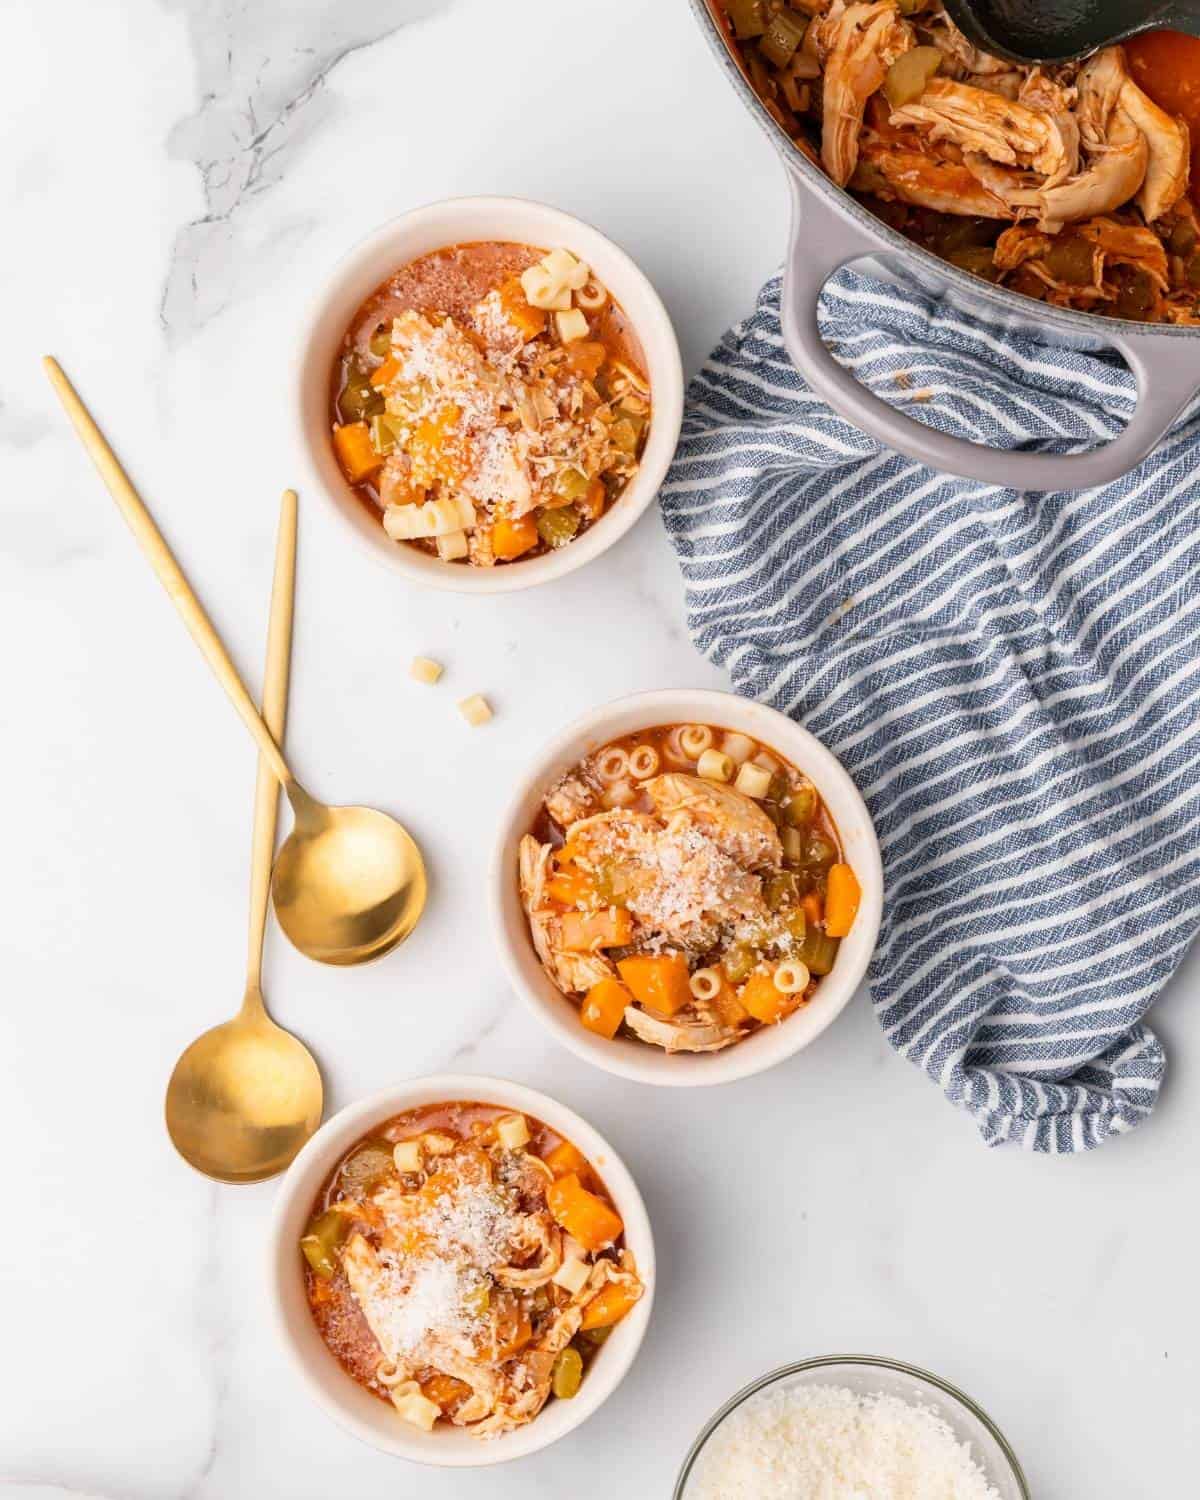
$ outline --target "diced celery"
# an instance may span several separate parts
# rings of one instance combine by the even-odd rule
[[[763,0],[725,0],[725,8],[738,39],[743,40],[761,36],[766,29],[766,24]]]
[[[338,1269],[337,1249],[345,1235],[348,1225],[347,1216],[332,1210],[327,1210],[310,1222],[307,1231],[300,1241],[300,1247],[308,1263],[316,1274],[324,1279],[330,1279]]]
[[[569,501],[581,500],[587,493],[590,483],[588,476],[575,466],[563,469],[557,476],[554,487],[555,495]]]
[[[761,53],[772,64],[781,68],[786,67],[803,41],[808,24],[807,19],[788,9],[783,9],[772,19],[759,43]]]
[[[552,1368],[552,1388],[555,1396],[561,1399],[571,1399],[578,1393],[582,1381],[583,1371],[582,1357],[577,1350],[569,1346],[559,1352]]]
[[[544,543],[555,548],[563,546],[573,538],[579,529],[580,519],[579,514],[572,505],[543,510],[538,513],[535,523],[538,534]]]
[[[372,445],[379,454],[386,454],[392,451],[396,445],[396,436],[389,423],[386,415],[381,414],[372,417],[370,425],[370,435]]]

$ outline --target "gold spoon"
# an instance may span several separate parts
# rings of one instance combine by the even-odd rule
[[[45,356],[43,365],[73,425],[145,554],[191,634],[255,740],[291,802],[296,824],[277,856],[272,886],[276,916],[287,937],[307,956],[330,964],[351,965],[383,955],[409,936],[421,916],[426,899],[426,878],[420,850],[410,835],[394,818],[366,807],[333,807],[320,803],[298,784],[252,701],[215,630],[127,475],[56,360]]]
[[[168,1085],[165,1104],[166,1125],[175,1148],[197,1170],[225,1182],[255,1182],[282,1172],[320,1123],[323,1100],[322,1080],[313,1057],[302,1042],[269,1018],[261,988],[263,945],[276,827],[278,785],[267,759],[260,754],[255,792],[251,867],[249,942],[245,995],[238,1015],[198,1037],[179,1058]],[[270,611],[262,716],[277,744],[282,738],[286,713],[293,609],[298,499],[291,489],[283,494]]]

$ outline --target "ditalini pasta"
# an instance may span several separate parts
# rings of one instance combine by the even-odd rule
[[[810,1001],[856,917],[860,887],[813,782],[756,740],[707,725],[657,726],[599,747],[551,788],[519,852],[519,885],[534,948],[553,984],[578,1008],[582,1026],[609,1039],[621,1034],[673,1052],[711,1052],[733,1045],[761,1026],[781,1022]]]
[[[428,1106],[386,1120],[351,1149],[323,1187],[300,1245],[308,1302],[321,1337],[347,1374],[394,1408],[398,1419],[429,1431],[451,1424],[488,1439],[533,1421],[548,1400],[573,1398],[608,1332],[636,1305],[644,1290],[632,1255],[624,1244],[623,1223],[592,1162],[536,1118],[465,1100]]]

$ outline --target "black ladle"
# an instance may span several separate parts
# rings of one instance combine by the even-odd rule
[[[1148,29],[1172,29],[1200,36],[1200,0],[944,0],[945,8],[961,31],[978,47],[990,53],[1022,63],[1060,63],[1079,58]]]

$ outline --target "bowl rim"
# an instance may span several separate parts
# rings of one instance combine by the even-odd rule
[[[297,1155],[282,1178],[273,1205],[264,1249],[268,1315],[277,1341],[306,1393],[342,1430],[376,1450],[427,1467],[471,1469],[489,1467],[531,1455],[568,1436],[593,1415],[619,1387],[637,1357],[652,1314],[656,1289],[656,1256],[651,1221],[635,1178],[616,1149],[598,1130],[566,1104],[526,1085],[492,1075],[454,1072],[414,1075],[346,1104],[322,1124]],[[544,1412],[522,1427],[483,1443],[462,1432],[435,1435],[435,1441],[451,1436],[473,1445],[435,1450],[424,1433],[410,1435],[398,1419],[395,1431],[379,1432],[355,1414],[350,1400],[337,1399],[319,1378],[294,1335],[285,1300],[285,1277],[300,1276],[294,1230],[308,1213],[318,1186],[346,1146],[386,1118],[434,1100],[492,1102],[528,1113],[566,1135],[595,1164],[623,1220],[625,1240],[635,1254],[644,1289],[641,1299],[601,1348],[583,1384],[557,1429],[539,1428]],[[317,1333],[323,1369],[337,1369],[347,1384],[347,1397],[364,1389],[342,1370]]]
[[[579,716],[544,744],[519,780],[502,813],[495,836],[488,878],[492,935],[511,986],[543,1025],[578,1057],[620,1078],[661,1087],[701,1087],[729,1083],[766,1071],[807,1047],[836,1020],[859,989],[875,949],[882,916],[883,874],[878,840],[867,805],[845,767],[815,735],[769,705],[729,691],[679,688],[641,692],[607,702]],[[824,800],[833,788],[845,811],[835,819],[845,849],[848,836],[857,838],[852,861],[863,892],[851,945],[843,948],[847,964],[824,979],[812,1004],[777,1027],[765,1028],[721,1052],[703,1055],[668,1054],[645,1044],[598,1038],[581,1026],[574,1007],[553,985],[533,953],[524,912],[516,894],[516,848],[532,821],[528,813],[531,798],[577,760],[587,743],[604,743],[606,725],[635,710],[644,715],[639,727],[692,720],[754,735],[813,778]],[[755,719],[766,727],[750,728],[746,720]]]
[[[1028,1482],[1014,1449],[993,1419],[974,1399],[945,1379],[921,1367],[888,1357],[857,1354],[828,1354],[794,1362],[772,1369],[735,1392],[706,1422],[684,1457],[672,1494],[673,1500],[683,1500],[695,1464],[708,1441],[729,1415],[753,1395],[770,1385],[794,1375],[839,1365],[853,1365],[898,1373],[930,1387],[957,1402],[979,1421],[996,1443],[1009,1467],[1023,1500],[1032,1500]]]
[[[461,594],[512,593],[563,578],[607,551],[637,523],[656,497],[673,458],[683,419],[684,375],[678,340],[669,312],[650,279],[629,253],[588,221],[533,198],[498,195],[462,195],[424,203],[393,217],[361,237],[321,275],[319,289],[304,308],[293,358],[290,401],[294,442],[304,468],[306,484],[321,495],[323,509],[380,565],[417,584]],[[645,355],[651,387],[651,425],[637,473],[608,511],[580,537],[563,548],[505,566],[478,568],[442,560],[387,538],[380,524],[365,513],[339,472],[324,430],[314,431],[309,393],[309,372],[328,363],[314,345],[324,346],[333,309],[349,298],[356,309],[387,275],[367,269],[383,259],[396,269],[448,245],[492,241],[536,245],[535,226],[546,243],[574,246],[582,256],[604,260],[603,278],[626,313]],[[426,240],[425,248],[407,249],[403,245]],[[628,308],[631,299],[641,303],[637,316]],[[487,231],[477,225],[480,218],[491,221]],[[339,320],[339,338],[349,318]]]

